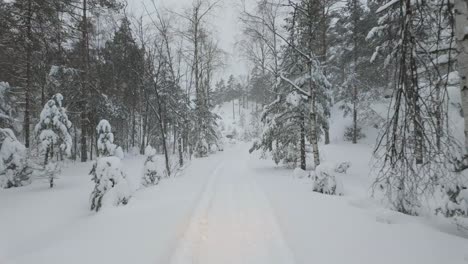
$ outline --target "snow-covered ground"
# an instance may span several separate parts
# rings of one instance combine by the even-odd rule
[[[312,192],[312,186],[309,178],[295,178],[292,171],[276,165],[269,159],[259,159],[260,153],[248,154],[250,143],[234,142],[225,144],[225,150],[205,158],[192,160],[186,169],[176,177],[163,180],[158,186],[137,190],[127,206],[108,207],[97,213],[89,211],[89,196],[93,187],[89,174],[91,164],[68,164],[54,189],[49,189],[47,182],[36,181],[30,186],[0,191],[0,263],[12,264],[115,263],[207,264],[250,263],[254,264],[323,263],[390,263],[433,263],[468,264],[468,239],[453,234],[444,226],[436,226],[425,218],[406,216],[386,209],[370,198],[369,164],[372,150],[370,141],[355,145],[343,143],[337,131],[332,137],[332,144],[321,149],[323,159],[329,161],[350,161],[352,165],[347,174],[339,176],[344,184],[344,196],[330,196]],[[142,173],[144,157],[134,156],[123,160],[123,166],[133,187],[137,187]],[[223,117],[225,128],[238,126],[238,121],[232,120],[232,105],[226,105],[216,111]],[[344,123],[336,117],[331,131]]]

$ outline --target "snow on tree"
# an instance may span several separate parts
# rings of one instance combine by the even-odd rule
[[[127,204],[131,196],[131,188],[122,169],[121,159],[123,158],[123,153],[122,148],[113,143],[114,139],[110,123],[106,120],[101,120],[96,129],[98,136],[98,159],[93,165],[93,167],[90,173],[95,184],[94,190],[91,194],[91,210],[98,211],[105,205],[112,205],[116,206],[122,204]]]
[[[4,129],[0,128],[0,188],[7,188],[18,187],[26,185],[30,183],[30,176],[31,172],[26,163],[26,149],[24,145],[19,142],[11,129]]]
[[[460,152],[457,140],[451,135],[452,119],[447,92],[448,77],[453,67],[450,57],[454,52],[453,34],[451,26],[452,22],[450,2],[430,1],[408,1],[376,1],[382,6],[375,11],[380,17],[378,21],[379,25],[370,31],[367,38],[375,44],[375,58],[382,54],[385,58],[384,65],[378,65],[393,73],[389,87],[394,92],[389,105],[388,116],[377,141],[375,157],[379,171],[374,184],[374,190],[382,192],[392,208],[406,214],[417,215],[426,198],[433,194],[436,188],[453,177],[452,163]]]
[[[12,128],[14,124],[15,120],[15,116],[16,112],[14,106],[11,93],[11,87],[8,83],[4,82],[0,82],[0,127],[4,127],[2,128],[8,127]]]
[[[342,162],[338,164],[335,168],[335,172],[339,173],[346,174],[348,169],[351,167],[351,163],[346,161],[344,162]]]
[[[330,165],[331,164],[323,163],[316,167],[315,171],[315,175],[313,177],[313,191],[325,194],[336,195],[343,195],[343,189],[341,181],[336,177],[335,172],[335,167]]]
[[[454,179],[444,186],[445,198],[441,207],[436,210],[447,217],[452,217],[460,228],[468,230],[468,176],[467,172],[468,166],[468,88],[468,32],[467,30],[468,24],[467,20],[468,16],[468,6],[466,1],[460,0],[454,0],[454,19],[455,25],[453,33],[455,35],[457,51],[457,72],[451,72],[446,76],[448,84],[457,84],[452,80],[459,80],[460,89],[461,91],[460,102],[465,121],[464,124],[464,144],[461,152],[462,156],[458,158],[455,167]],[[443,61],[450,61],[450,56],[443,58]]]
[[[145,148],[145,156],[147,156],[147,158],[144,165],[144,173],[142,179],[142,185],[146,187],[149,186],[158,184],[161,178],[162,177],[158,174],[157,167],[157,163],[156,150],[149,145]]]
[[[99,123],[96,129],[98,134],[97,147],[98,152],[98,156],[101,157],[116,156],[122,159],[124,156],[122,148],[113,143],[114,141],[114,137],[110,123],[106,120],[102,119]]]
[[[207,141],[204,133],[203,132],[200,136],[200,137],[196,144],[195,149],[195,156],[198,157],[204,157],[208,156],[209,150],[209,145]]]
[[[115,206],[127,204],[131,196],[131,191],[130,186],[122,169],[121,159],[117,157],[100,157],[94,164],[90,174],[95,184],[94,189],[91,194],[91,205],[90,209],[97,212],[104,206]]]
[[[51,162],[53,157],[57,154],[60,159],[63,159],[63,155],[69,156],[71,155],[72,141],[72,136],[70,135],[70,131],[72,124],[69,120],[65,108],[62,106],[63,96],[59,93],[52,97],[45,105],[40,115],[40,120],[35,128],[35,132],[39,141],[40,150],[44,155],[44,168],[45,176],[49,179],[50,187],[54,187],[54,180],[59,170],[59,166]]]

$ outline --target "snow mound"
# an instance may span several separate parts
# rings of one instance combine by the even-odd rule
[[[309,173],[307,171],[303,170],[300,168],[295,168],[293,172],[293,177],[296,178],[302,179],[308,177],[309,177]]]
[[[315,171],[315,175],[313,179],[314,183],[313,184],[313,191],[325,194],[336,195],[343,195],[343,189],[341,181],[336,177],[335,172],[335,167],[331,164],[327,163],[323,163],[316,167]]]

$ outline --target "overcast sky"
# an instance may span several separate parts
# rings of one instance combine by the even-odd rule
[[[231,73],[235,75],[248,73],[245,62],[240,57],[239,51],[235,47],[236,41],[240,39],[241,29],[238,18],[240,12],[241,0],[221,0],[218,8],[212,13],[212,17],[209,22],[215,31],[214,36],[223,50],[229,54],[229,60],[226,62],[227,66],[220,75],[226,77]],[[191,6],[192,0],[154,0],[157,7],[166,8],[180,12]],[[151,0],[128,0],[129,6],[128,11],[137,15],[145,12],[144,5],[146,5],[150,10],[154,9]],[[249,2],[254,0],[245,0]]]

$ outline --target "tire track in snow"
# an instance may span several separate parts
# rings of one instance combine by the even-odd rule
[[[197,257],[194,253],[199,252],[198,248],[200,243],[200,239],[204,238],[203,233],[198,232],[206,230],[206,218],[207,210],[209,210],[211,202],[213,198],[214,192],[213,190],[216,179],[219,172],[223,167],[225,163],[223,160],[212,172],[209,177],[202,192],[199,197],[189,222],[188,227],[179,241],[170,259],[169,263],[174,264],[180,264],[199,263],[195,261]],[[194,237],[199,239],[193,239]]]
[[[266,196],[253,179],[254,171],[247,167],[247,160],[243,155],[246,149],[242,146],[236,146],[221,156],[225,161],[218,166],[213,172],[194,211],[191,221],[184,235],[170,260],[170,264],[226,264],[230,263],[275,264],[291,264],[295,263],[293,254],[284,239],[274,213]]]

